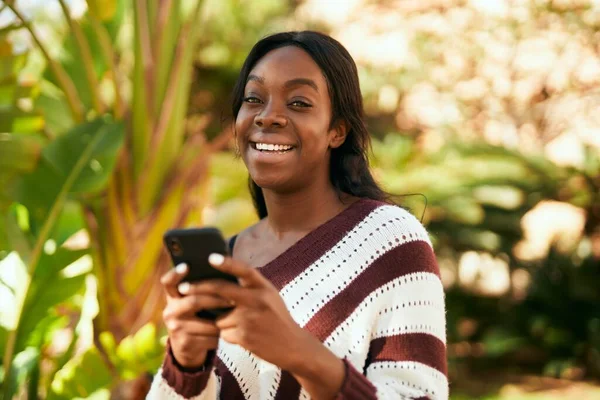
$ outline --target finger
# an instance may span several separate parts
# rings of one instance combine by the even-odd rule
[[[209,262],[213,267],[231,275],[238,277],[240,280],[240,285],[245,286],[263,287],[268,281],[254,268],[252,268],[241,262],[230,257],[224,257],[222,254],[214,253],[209,256]]]
[[[196,312],[203,310],[208,310],[215,309],[232,307],[233,305],[230,300],[224,299],[225,298],[209,295],[186,295],[182,300],[182,306],[186,311],[185,315],[195,315]]]
[[[222,330],[220,334],[220,338],[227,342],[231,344],[240,345],[242,344],[240,338],[239,331],[235,328],[229,328],[231,329]]]
[[[228,281],[217,279],[212,279],[196,283],[192,283],[188,285],[182,284],[179,290],[184,290],[190,295],[206,295],[218,297],[228,302],[228,305],[250,304],[253,298],[252,290]]]
[[[232,307],[231,302],[225,299],[209,295],[186,295],[172,302],[168,307],[168,312],[166,309],[167,317],[176,318],[174,319],[195,317],[195,316],[198,311]]]
[[[177,288],[178,292],[185,296],[198,295],[202,295],[210,297],[216,302],[222,301],[226,305],[220,305],[217,307],[226,307],[235,305],[235,301],[232,300],[220,295],[220,291],[222,290],[221,281],[224,284],[231,284],[230,282],[219,280],[212,280],[210,281],[205,281],[201,283],[195,283],[183,282],[179,284]],[[211,284],[207,283],[214,281],[215,283]],[[233,284],[235,286],[239,286],[234,284]]]
[[[169,319],[165,324],[170,333],[184,333],[188,335],[198,336],[217,337],[218,339],[221,330],[211,321],[200,319],[195,317],[191,317],[186,319]]]
[[[188,295],[172,299],[168,303],[163,312],[163,318],[165,321],[169,319],[178,319],[195,318],[195,314],[199,311],[205,309],[226,308],[232,306],[231,302],[218,296],[206,295]]]
[[[236,313],[235,315],[235,310],[231,312],[218,317],[214,322],[216,328],[222,331],[226,330],[230,330],[238,326],[238,319]]]
[[[164,287],[169,297],[180,297],[180,294],[177,290],[177,286],[182,279],[184,278],[188,271],[188,268],[186,264],[182,263],[177,265],[176,267],[170,270],[161,277],[161,283]]]

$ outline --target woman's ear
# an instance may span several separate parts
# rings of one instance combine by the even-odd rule
[[[348,124],[343,120],[339,120],[330,132],[330,136],[329,147],[332,148],[337,148],[341,146],[345,141],[348,134],[349,129],[348,128]]]

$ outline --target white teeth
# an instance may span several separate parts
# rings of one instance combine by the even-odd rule
[[[283,145],[260,143],[256,143],[256,149],[263,151],[285,151],[289,150],[293,147],[288,145]]]

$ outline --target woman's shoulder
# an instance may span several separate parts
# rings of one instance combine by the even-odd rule
[[[230,252],[233,254],[234,248],[245,247],[250,242],[256,238],[256,233],[258,228],[263,221],[261,220],[233,235],[229,238],[227,240],[229,247]]]
[[[414,216],[410,211],[396,204],[392,203],[374,200],[365,200],[373,209],[371,213],[364,218],[363,223],[367,226],[376,226],[375,229],[379,229],[383,235],[395,238],[399,237],[406,241],[417,240],[422,240],[431,245],[431,243],[428,232],[419,219]]]

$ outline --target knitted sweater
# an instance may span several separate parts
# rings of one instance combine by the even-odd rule
[[[344,361],[346,374],[338,399],[356,400],[379,399],[448,399],[444,294],[438,268],[427,233],[418,220],[402,208],[362,198],[332,219],[314,230],[272,261],[258,270],[276,286],[295,322],[322,341],[330,350]],[[221,340],[215,357],[208,361],[208,367],[197,371],[187,371],[178,366],[170,350],[151,387],[148,399],[274,399],[309,399],[308,395],[291,374],[257,357],[244,349]]]

